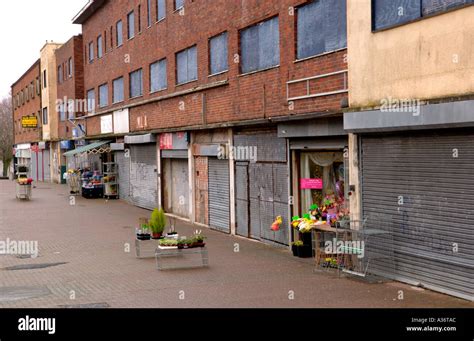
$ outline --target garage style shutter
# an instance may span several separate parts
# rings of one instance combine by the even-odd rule
[[[119,174],[118,173],[119,187],[119,198],[126,201],[130,201],[130,151],[126,157],[126,153],[121,151],[120,151],[115,152],[116,163],[118,164],[118,168]]]
[[[130,201],[135,205],[143,208],[150,209],[156,208],[158,204],[157,173],[157,169],[156,144],[145,144],[143,145],[131,145],[130,150],[131,163],[130,170]]]
[[[38,154],[39,158],[39,162],[38,163],[41,168],[40,173],[43,175],[39,177],[42,178],[44,182],[49,182],[51,181],[50,162],[50,150],[46,149],[44,150]]]
[[[372,271],[398,280],[468,299],[474,300],[474,135],[458,131],[439,134],[429,133],[413,133],[403,136],[364,136],[361,143],[362,159],[362,203],[364,217],[368,218],[365,228],[378,228],[382,224],[389,227],[393,234],[393,264],[389,264],[387,259],[374,261],[370,267]],[[374,245],[382,251],[385,245]]]
[[[221,231],[230,232],[230,209],[229,160],[220,160],[216,158],[209,158],[208,170],[209,192],[209,223],[210,227]]]

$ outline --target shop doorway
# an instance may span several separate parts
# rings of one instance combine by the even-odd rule
[[[346,164],[343,150],[337,151],[304,151],[299,152],[299,210],[301,215],[307,213],[311,205],[322,206],[326,200],[334,200],[343,205],[347,196],[347,179]]]

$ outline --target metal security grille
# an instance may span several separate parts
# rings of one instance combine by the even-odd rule
[[[116,163],[118,164],[118,168],[119,174],[118,173],[119,185],[119,198],[126,201],[130,201],[130,155],[129,150],[127,153],[120,151],[115,152]]]
[[[382,260],[374,262],[371,266],[372,272],[467,299],[474,300],[474,134],[457,131],[440,134],[428,133],[413,133],[403,136],[363,136],[361,143],[362,203],[364,217],[368,218],[366,228],[376,228],[380,225],[389,226],[393,233],[394,266],[390,265]],[[385,249],[383,244],[375,246],[381,250]]]
[[[143,208],[154,209],[158,204],[157,164],[156,149],[156,144],[145,144],[143,145],[134,145],[130,147],[130,156],[131,160],[130,169],[130,201],[135,205]]]
[[[220,160],[216,158],[208,158],[208,171],[209,193],[209,223],[210,227],[221,231],[230,232],[230,201],[229,168],[229,160]]]
[[[247,162],[236,160],[236,176],[235,180],[236,194],[236,233],[242,236],[288,245],[289,232],[288,201],[288,173],[286,141],[277,137],[276,132],[266,132],[242,134],[234,136],[234,146],[239,147],[257,147],[257,159]],[[275,232],[270,229],[277,216],[282,216],[283,222],[279,231]]]
[[[31,154],[30,171],[30,175],[32,179],[36,182],[41,181],[42,179],[39,170],[41,167],[39,164],[39,154],[41,151],[39,153],[32,151]]]
[[[40,176],[41,179],[45,179],[42,181],[46,182],[50,182],[51,181],[50,162],[50,151],[46,149],[39,153],[39,161],[38,163],[41,168],[40,173],[42,173],[42,176]]]

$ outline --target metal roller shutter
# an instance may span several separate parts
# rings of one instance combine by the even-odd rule
[[[30,170],[31,174],[31,178],[36,182],[43,180],[41,178],[41,176],[39,170],[41,167],[39,163],[39,153],[41,153],[42,152],[38,152],[32,151],[31,156]]]
[[[474,301],[474,134],[462,132],[436,133],[413,133],[409,136],[363,136],[361,142],[362,205],[364,217],[369,217],[365,228],[378,228],[382,224],[389,227],[393,234],[393,265],[388,264],[388,260],[376,260],[370,267],[372,272],[413,284],[419,284],[425,287]],[[384,244],[372,246],[383,251]]]
[[[126,157],[125,152],[116,152],[115,155],[116,161],[118,165],[119,177],[119,196],[121,200],[130,201],[130,156]]]
[[[209,201],[209,223],[210,227],[221,231],[230,232],[230,187],[229,183],[230,179],[229,170],[229,160],[220,160],[216,158],[209,158],[208,161]]]
[[[158,193],[157,174],[157,167],[156,144],[145,144],[143,145],[132,145],[130,148],[130,156],[131,160],[130,169],[130,201],[136,206],[148,209],[154,209],[158,204],[157,191]]]
[[[49,182],[51,181],[50,162],[50,150],[46,149],[45,149],[38,155],[42,155],[39,158],[39,167],[42,167],[40,171],[40,172],[43,175],[39,177],[45,182]]]

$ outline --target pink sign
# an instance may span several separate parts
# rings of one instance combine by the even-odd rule
[[[323,187],[323,183],[322,179],[318,178],[302,178],[304,179],[300,179],[300,189],[322,189]]]

